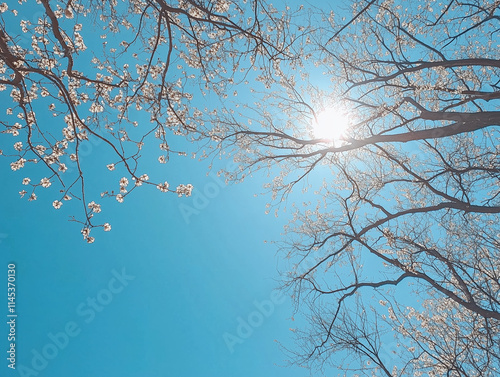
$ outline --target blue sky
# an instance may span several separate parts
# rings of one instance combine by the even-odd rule
[[[255,179],[244,184],[224,187],[206,175],[206,166],[190,159],[182,160],[170,175],[172,182],[181,174],[197,177],[195,184],[200,191],[209,187],[206,207],[185,221],[179,209],[180,203],[195,208],[196,194],[191,198],[179,198],[148,188],[138,191],[121,205],[112,199],[102,201],[103,210],[113,227],[112,232],[99,234],[95,244],[87,245],[79,233],[79,224],[67,221],[68,212],[53,210],[50,200],[42,195],[34,203],[18,198],[17,192],[22,189],[21,180],[29,171],[11,172],[6,158],[0,160],[0,170],[3,177],[0,226],[3,270],[2,277],[6,282],[8,262],[16,263],[17,327],[17,372],[9,371],[8,375],[71,376],[307,376],[308,372],[299,368],[283,368],[285,357],[275,339],[288,343],[294,323],[289,319],[293,311],[287,299],[272,296],[277,283],[275,246],[262,241],[279,238],[284,219],[264,214],[265,198],[253,196],[261,184]],[[239,317],[246,321],[251,314],[254,325],[247,339],[232,343],[233,337],[226,345],[224,333],[238,336]],[[45,353],[52,357],[54,338],[64,345],[65,335],[56,335],[64,331],[69,322],[68,342],[46,366],[36,358],[36,352]],[[98,161],[98,148],[88,158]],[[265,315],[255,314],[261,304]],[[4,348],[8,345],[4,326]],[[31,370],[18,370],[22,364]],[[88,299],[96,298],[96,307]],[[125,283],[116,278],[117,273]]]

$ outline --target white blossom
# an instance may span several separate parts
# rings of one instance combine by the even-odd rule
[[[40,184],[43,188],[47,188],[51,186],[52,182],[51,184],[50,179],[45,177],[41,179]]]
[[[16,142],[14,145],[14,149],[17,151],[22,151],[23,147],[23,143],[21,142]]]
[[[128,186],[129,182],[127,178],[125,177],[123,177],[121,178],[119,183],[121,187],[125,187]]]
[[[191,184],[184,185],[182,184],[178,186],[177,185],[176,192],[180,198],[183,194],[184,195],[188,198],[191,194],[193,187]]]
[[[26,159],[22,158],[21,158],[16,161],[11,163],[10,166],[13,171],[16,171],[24,167],[25,163],[26,163]]]
[[[101,211],[101,206],[93,201],[92,201],[88,204],[88,208],[92,210],[95,213],[100,213]]]
[[[167,192],[169,187],[169,183],[165,181],[166,182],[157,185],[157,189],[163,192]]]

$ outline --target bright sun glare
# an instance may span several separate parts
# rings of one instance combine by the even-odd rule
[[[312,129],[315,138],[325,139],[335,143],[342,140],[349,125],[349,118],[347,114],[338,108],[329,108],[319,113],[312,123]]]

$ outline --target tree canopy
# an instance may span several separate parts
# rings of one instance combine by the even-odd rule
[[[35,5],[22,1],[15,5],[1,4],[0,55],[0,90],[12,98],[2,103],[2,131],[15,137],[15,144],[2,152],[11,159],[11,167],[15,172],[28,164],[40,164],[40,178],[26,177],[21,195],[36,201],[38,190],[56,184],[61,190],[52,205],[57,209],[73,197],[82,201],[82,214],[75,220],[82,223],[84,238],[90,243],[95,239],[88,234],[95,227],[111,228],[109,224],[97,224],[93,215],[101,210],[95,199],[86,198],[86,177],[92,173],[81,164],[82,149],[90,143],[103,143],[111,153],[103,163],[110,170],[120,169],[124,175],[114,190],[102,188],[102,197],[111,196],[122,202],[132,190],[141,185],[155,185],[159,190],[189,196],[193,185],[180,183],[175,189],[168,180],[153,182],[140,164],[141,151],[155,139],[159,146],[158,161],[165,164],[172,155],[187,155],[186,150],[176,150],[173,136],[188,136],[192,141],[200,137],[197,128],[203,125],[202,114],[218,109],[200,98],[207,96],[224,101],[254,68],[269,70],[274,60],[287,55],[286,28],[281,27],[290,15],[278,11],[258,0],[246,2],[214,1],[181,1],[173,3],[165,1],[57,1],[41,0]],[[69,165],[78,172],[76,177],[64,175]],[[209,133],[201,136],[211,139]]]
[[[38,184],[25,181],[32,191],[23,193],[34,199],[36,190],[56,182],[63,188],[53,207],[57,208],[67,195],[80,198],[85,209],[84,238],[93,241],[88,232],[94,226],[92,213],[100,211],[99,204],[85,200],[84,173],[78,162],[79,147],[93,138],[101,139],[115,154],[114,160],[105,162],[109,169],[124,169],[119,192],[102,192],[121,201],[129,194],[128,179],[134,180],[134,187],[153,183],[158,189],[188,196],[193,187],[180,184],[174,191],[167,182],[150,182],[138,167],[142,147],[156,138],[160,144],[159,162],[167,162],[173,151],[171,136],[186,136],[202,157],[228,155],[241,166],[238,170],[224,172],[229,180],[239,180],[256,170],[267,169],[274,175],[269,183],[270,201],[278,206],[292,190],[312,190],[303,203],[290,204],[295,211],[282,242],[283,288],[289,290],[300,313],[309,319],[309,327],[297,329],[298,348],[289,348],[293,361],[311,367],[336,366],[347,374],[401,376],[409,375],[496,376],[500,367],[500,228],[500,159],[499,120],[500,78],[498,1],[438,2],[359,1],[338,13],[322,5],[276,8],[262,1],[180,1],[174,5],[164,0],[115,2],[41,2],[42,16],[32,22],[4,4],[0,30],[1,90],[10,94],[14,104],[1,103],[9,116],[0,122],[15,139],[12,167],[16,171],[36,159],[48,173]],[[85,53],[84,30],[91,25],[102,32],[103,52]],[[77,163],[78,179],[67,183],[61,158],[66,155]],[[41,112],[54,114],[58,126],[39,121]],[[137,124],[136,117],[147,112],[150,124]],[[318,132],[319,125],[326,122],[331,134]],[[202,108],[194,99],[211,97]],[[311,183],[319,175],[323,178],[320,184]]]

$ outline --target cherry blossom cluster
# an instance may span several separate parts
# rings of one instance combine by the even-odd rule
[[[187,197],[188,197],[191,195],[193,188],[194,187],[190,184],[184,185],[182,184],[178,186],[177,185],[176,192],[180,198],[181,197],[184,195]]]
[[[173,156],[183,157],[190,154],[183,148],[179,151],[175,139],[180,136],[194,142],[216,139],[210,128],[219,126],[208,118],[227,97],[227,93],[236,93],[236,86],[243,82],[248,83],[247,75],[269,59],[276,60],[290,55],[282,32],[275,26],[285,17],[259,0],[254,2],[221,0],[206,3],[180,0],[176,5],[153,0],[155,6],[147,7],[142,0],[128,0],[120,7],[115,7],[113,2],[95,2],[90,9],[88,2],[75,0],[63,5],[41,0],[32,5],[22,1],[17,4],[0,2],[0,21],[9,28],[0,30],[0,94],[9,100],[0,102],[0,111],[6,114],[0,121],[1,132],[14,138],[10,148],[2,148],[14,172],[29,166],[41,173],[33,173],[32,181],[47,176],[38,184],[28,183],[30,189],[21,190],[20,195],[32,201],[37,199],[37,190],[51,188],[61,190],[50,201],[54,209],[73,210],[74,202],[85,201],[87,192],[85,176],[93,174],[86,161],[85,150],[111,152],[115,156],[105,165],[111,176],[115,172],[124,177],[120,182],[119,191],[104,191],[102,197],[114,197],[120,204],[136,187],[152,185],[163,192],[174,193],[180,197],[190,196],[193,188],[190,184],[175,185],[173,190],[162,176],[156,179],[151,169],[146,168],[149,174],[136,174],[137,169],[144,169],[144,150],[150,147],[153,138],[159,141],[159,153],[155,158],[160,164],[173,163]],[[97,226],[92,218],[101,207],[83,205],[79,220],[89,232]],[[195,106],[198,98],[204,99],[208,91],[215,94],[212,108]],[[89,40],[99,28],[102,49],[89,48]],[[68,197],[76,199],[71,206],[62,207]],[[28,17],[35,12],[40,15],[36,20]],[[45,116],[49,116],[54,120],[47,122]],[[86,240],[93,238],[86,234]]]

